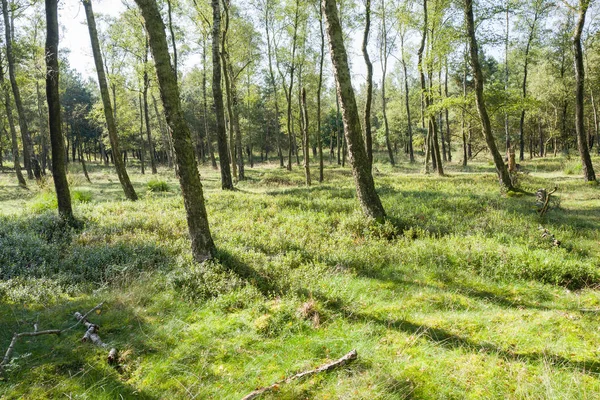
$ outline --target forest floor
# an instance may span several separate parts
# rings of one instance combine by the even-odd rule
[[[85,312],[101,302],[105,305],[89,319],[100,326],[101,339],[121,350],[118,369],[107,364],[107,351],[79,341],[85,330],[80,326],[61,335],[26,338],[17,343],[12,361],[0,379],[0,398],[157,399],[239,399],[256,388],[337,358],[356,348],[358,360],[335,371],[284,385],[264,399],[547,399],[596,399],[600,390],[600,187],[584,183],[577,159],[550,158],[524,162],[519,184],[528,192],[559,186],[547,215],[539,217],[534,195],[511,196],[501,192],[491,164],[482,161],[465,168],[449,164],[446,177],[421,175],[420,166],[376,164],[375,181],[389,218],[383,226],[366,221],[360,213],[349,169],[326,166],[325,183],[306,188],[300,166],[290,173],[273,166],[246,168],[247,180],[238,184],[235,192],[221,192],[218,170],[201,168],[212,234],[218,247],[218,261],[199,266],[192,262],[183,205],[177,181],[171,172],[161,169],[159,176],[141,175],[133,165],[128,168],[141,200],[126,202],[113,169],[91,164],[91,186],[73,166],[70,178],[76,216],[85,224],[79,230],[66,229],[55,216],[55,201],[49,183],[43,189],[30,182],[28,191],[16,187],[14,175],[0,172],[0,358],[5,353],[14,332],[63,328],[73,325],[73,312]],[[158,179],[168,184],[168,192],[151,192],[147,181]],[[556,247],[539,227],[547,229],[561,244]]]

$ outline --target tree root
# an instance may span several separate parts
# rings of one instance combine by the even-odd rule
[[[326,364],[322,365],[315,369],[302,372],[277,382],[269,386],[257,389],[245,396],[242,400],[251,400],[256,398],[269,391],[277,389],[281,384],[288,383],[294,380],[302,379],[320,372],[327,372],[344,365],[357,359],[357,354],[356,350],[353,350],[348,353],[339,359]]]

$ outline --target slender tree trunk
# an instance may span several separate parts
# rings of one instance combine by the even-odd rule
[[[451,138],[449,118],[449,111],[447,107],[445,109],[446,135],[447,145],[448,161],[451,162],[452,160],[451,142]],[[445,68],[445,73],[444,90],[445,98],[448,98],[448,60],[446,57]],[[444,127],[439,127],[442,129]]]
[[[192,244],[192,251],[195,261],[201,262],[214,257],[216,250],[210,231],[204,200],[203,190],[198,171],[190,131],[188,126],[184,119],[177,82],[170,59],[164,23],[155,0],[136,0],[143,16],[149,37],[152,54],[155,62],[158,81],[168,123],[173,133],[173,140],[179,168],[179,179],[187,215],[188,228]],[[219,29],[218,19],[214,25]]]
[[[272,51],[270,34],[269,23],[271,18],[269,13],[270,7],[269,0],[266,0],[265,5],[265,27],[267,43],[268,60],[270,83],[272,87],[276,115],[275,118],[277,131],[276,132],[276,143],[280,167],[284,168],[283,154],[281,146],[281,130],[279,117],[278,94],[272,62]]]
[[[220,51],[221,36],[220,19],[220,7],[219,0],[211,0],[213,12],[212,43],[213,71],[213,82],[212,86],[214,101],[216,119],[217,137],[219,160],[221,172],[221,181],[223,190],[234,190],[231,176],[230,161],[227,143],[227,138],[225,130],[225,124],[223,95],[221,87],[221,74]]]
[[[224,0],[223,2],[224,14],[224,26],[221,39],[221,57],[227,102],[227,106],[229,141],[229,153],[233,177],[236,182],[238,181],[238,172],[236,160],[237,159],[235,142],[234,134],[235,136],[235,122],[233,106],[233,99],[231,87],[232,85],[231,79],[233,78],[229,72],[229,59],[227,51],[227,36],[229,29],[229,0]]]
[[[19,185],[24,188],[28,186],[22,172],[20,162],[19,146],[18,145],[16,129],[13,116],[12,105],[8,87],[7,86],[4,77],[4,68],[2,62],[2,57],[0,57],[0,83],[4,96],[5,109],[9,125],[11,137],[13,161],[15,171]],[[63,158],[64,156],[64,141],[63,143]]]
[[[172,7],[171,0],[167,0],[167,4],[168,24],[170,34],[171,44],[173,52],[173,72],[175,76],[175,81],[178,82],[178,55],[176,43],[176,39],[173,27],[172,16]]]
[[[465,112],[465,108],[463,106],[461,113],[462,113],[461,117],[462,121],[461,126],[462,130],[463,152],[463,158],[462,162],[463,168],[467,166],[468,155],[467,140],[467,136],[465,126],[465,120],[466,116]],[[464,64],[463,79],[462,83],[463,85],[463,96],[466,101],[467,94],[467,83],[468,61],[467,62],[468,54],[468,46],[465,44]]]
[[[317,90],[317,138],[318,144],[319,166],[319,181],[321,184],[324,180],[324,171],[323,148],[321,126],[321,96],[323,76],[324,52],[325,43],[323,27],[323,19],[322,10],[320,6],[319,18],[319,22],[321,43],[320,51],[319,70],[319,76]]]
[[[4,20],[6,45],[6,57],[8,65],[9,77],[14,97],[15,104],[17,111],[22,140],[23,148],[24,165],[29,179],[33,179],[32,158],[34,157],[32,141],[28,126],[24,108],[19,88],[17,83],[15,61],[13,50],[13,38],[8,11],[8,4],[7,0],[2,0],[2,8]]]
[[[465,0],[465,16],[467,28],[467,33],[470,44],[470,55],[475,85],[476,101],[487,146],[493,158],[497,173],[502,185],[509,190],[514,190],[510,176],[496,145],[492,132],[490,120],[487,111],[484,98],[483,79],[483,75],[479,61],[478,47],[475,35],[475,29],[473,13],[473,0]]]
[[[150,81],[148,72],[147,68],[148,62],[148,57],[149,45],[147,36],[146,35],[144,58],[144,70],[143,79],[144,83],[143,90],[143,95],[144,115],[145,119],[146,131],[148,143],[148,149],[150,154],[150,158],[152,174],[157,174],[157,169],[156,165],[154,145],[153,146],[151,131],[149,110],[148,101],[148,93]]]
[[[204,129],[207,145],[212,167],[216,170],[217,165],[214,153],[211,134],[209,130],[208,119],[207,92],[207,86],[206,69],[207,71],[206,52],[207,43],[205,35],[203,38],[203,78],[202,82],[203,98],[203,109]]]
[[[145,175],[145,143],[143,135],[144,133],[144,118],[142,94],[141,92],[138,93],[139,111],[140,125],[139,129],[140,145],[139,158],[141,165],[141,173]],[[134,155],[135,158],[135,152]]]
[[[305,172],[306,185],[311,186],[310,164],[309,153],[310,144],[309,137],[309,131],[308,127],[309,123],[307,107],[306,102],[306,92],[305,88],[302,88],[301,97],[301,103],[302,107],[301,109],[303,124],[302,123],[303,133],[303,146],[304,160],[303,160]]]
[[[362,52],[367,69],[366,88],[366,95],[364,115],[364,135],[367,154],[370,164],[372,167],[373,159],[372,139],[371,124],[371,111],[373,87],[373,66],[369,56],[367,47],[368,43],[370,28],[371,4],[371,0],[366,0],[365,9],[365,25],[362,46]]]
[[[415,162],[413,144],[413,138],[412,123],[410,105],[409,92],[408,74],[405,56],[404,51],[404,46],[405,32],[400,33],[401,47],[401,62],[403,70],[404,75],[405,97],[405,104],[407,115],[408,122],[407,126],[408,136],[408,148],[410,164]]]
[[[359,201],[366,216],[377,219],[385,218],[385,211],[376,191],[363,140],[358,110],[352,86],[347,54],[345,48],[335,0],[323,0],[322,5],[325,18],[335,79],[337,83],[337,94],[341,102],[345,129],[345,133],[348,144],[350,163],[351,164]]]
[[[120,152],[115,120],[110,100],[106,76],[102,59],[94,15],[93,13],[91,0],[82,0],[85,9],[88,26],[92,48],[100,89],[109,136],[114,162],[118,177],[124,191],[126,197],[130,200],[134,201],[138,199],[137,195],[129,178],[122,158]]]
[[[572,40],[575,59],[576,91],[576,98],[575,109],[577,142],[583,168],[584,177],[586,181],[596,181],[596,177],[586,141],[586,134],[584,128],[584,89],[585,75],[583,61],[583,52],[581,42],[581,36],[585,21],[586,13],[589,6],[590,0],[579,0],[579,14]]]
[[[422,128],[425,128],[425,115],[426,99],[427,93],[424,67],[423,62],[423,55],[427,38],[428,23],[427,0],[423,0],[423,8],[424,12],[422,33],[420,46],[418,50],[418,66],[421,88],[421,122]],[[425,160],[424,165],[425,173],[429,174],[429,163],[431,155],[431,137],[428,131],[425,142]]]
[[[508,93],[509,77],[508,53],[509,49],[509,16],[510,0],[506,0],[505,37],[505,77],[505,85],[504,89],[506,93]],[[507,112],[504,113],[505,121],[504,120],[505,128],[505,144],[507,156],[509,155],[511,145],[509,129],[509,117]]]
[[[91,184],[91,180],[88,173],[87,168],[84,157],[83,151],[83,147],[81,135],[79,130],[77,130],[77,147],[79,156],[79,160],[81,164],[84,175],[89,184],[90,182]],[[73,127],[71,123],[71,131],[73,131]]]
[[[61,128],[61,118],[59,94],[59,75],[58,52],[59,31],[58,16],[58,0],[45,0],[47,34],[45,47],[46,59],[46,87],[47,99],[49,110],[49,123],[52,153],[52,173],[57,197],[58,211],[61,218],[71,223],[74,221],[71,203],[70,192],[67,179],[64,156],[65,156],[64,145]]]
[[[381,88],[382,104],[382,111],[384,123],[384,129],[386,146],[391,165],[395,166],[395,161],[389,135],[389,125],[387,115],[386,81],[386,77],[389,51],[388,53],[387,32],[385,6],[384,0],[381,0],[382,18],[381,16],[382,28],[381,36],[382,40],[380,51],[382,72]]]

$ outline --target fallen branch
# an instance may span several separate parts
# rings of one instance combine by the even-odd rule
[[[323,365],[315,369],[299,373],[285,379],[279,381],[269,386],[257,389],[245,396],[242,400],[252,400],[267,392],[278,388],[282,384],[291,382],[291,381],[300,379],[322,372],[327,372],[351,362],[357,358],[357,354],[356,350],[353,350],[348,353],[339,359]]]
[[[83,323],[87,330],[81,340],[83,342],[89,341],[98,346],[104,348],[109,348],[108,344],[104,343],[101,339],[97,332],[99,331],[99,326],[88,321],[87,316],[89,312],[84,315],[76,311],[74,315],[78,322],[79,323]],[[112,365],[116,363],[118,354],[116,348],[111,348],[107,357],[108,363]]]
[[[28,332],[14,333],[13,337],[7,350],[0,364],[0,370],[1,372],[10,361],[16,344],[18,340],[23,337],[34,337],[44,335],[51,335],[49,334],[59,335],[78,326],[81,322],[86,320],[87,315],[100,308],[104,303],[100,303],[82,316],[82,319],[79,319],[77,323],[67,328],[60,330],[56,329],[40,331],[36,330],[38,329],[37,324],[34,324],[34,332]]]
[[[540,217],[544,216],[545,214],[548,210],[549,203],[551,195],[557,191],[558,187],[555,187],[552,191],[549,192],[548,193],[546,189],[539,189],[537,193],[538,199],[542,204],[542,208],[537,211],[540,213]]]

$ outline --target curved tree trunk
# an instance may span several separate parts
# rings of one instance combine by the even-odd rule
[[[371,124],[371,111],[373,87],[373,66],[369,56],[367,47],[368,43],[370,28],[370,20],[371,12],[370,8],[371,4],[371,0],[366,0],[365,11],[365,25],[362,46],[362,52],[367,69],[366,88],[366,95],[364,115],[364,135],[367,154],[370,164],[372,167],[373,159],[372,139]]]
[[[120,151],[115,120],[110,100],[106,76],[102,59],[95,20],[91,0],[82,0],[86,15],[92,48],[98,79],[110,141],[114,163],[118,177],[126,197],[130,200],[134,201],[138,199],[137,195],[127,173]]]
[[[141,10],[149,37],[152,54],[155,61],[157,77],[168,123],[172,130],[175,150],[179,167],[179,179],[185,206],[189,231],[192,244],[192,251],[195,261],[201,262],[211,258],[215,255],[216,249],[210,231],[205,207],[203,191],[195,157],[190,130],[183,115],[178,87],[170,60],[164,24],[155,0],[135,0]]]
[[[66,174],[65,161],[64,141],[61,128],[61,115],[59,95],[59,75],[58,52],[59,31],[58,18],[58,0],[46,0],[45,4],[46,8],[46,18],[47,34],[45,47],[46,57],[46,87],[47,99],[49,110],[49,123],[52,154],[52,170],[54,183],[57,196],[58,210],[61,217],[70,223],[74,220],[71,203],[70,193]]]
[[[473,0],[465,0],[465,16],[467,28],[467,34],[470,45],[470,56],[475,84],[476,100],[477,105],[487,146],[492,156],[501,184],[509,190],[514,190],[510,176],[502,157],[499,152],[494,139],[489,118],[486,107],[483,92],[483,75],[479,61],[478,47],[475,35],[475,29],[473,13]]]
[[[23,149],[24,165],[27,171],[29,180],[34,178],[32,166],[33,150],[33,146],[22,101],[16,78],[16,73],[15,62],[12,44],[15,35],[11,35],[12,29],[8,13],[8,4],[7,0],[2,0],[2,10],[4,19],[6,46],[6,55],[9,73],[9,77],[14,97],[15,105],[17,109],[18,117],[22,140]]]
[[[376,191],[363,140],[358,110],[352,85],[347,55],[343,41],[343,36],[338,17],[337,9],[335,0],[323,0],[322,5],[325,17],[330,46],[330,50],[335,78],[337,83],[337,97],[340,99],[346,138],[348,143],[349,157],[359,201],[364,213],[371,218],[381,219],[385,217],[385,211]]]
[[[582,163],[584,177],[586,181],[596,181],[596,177],[587,144],[587,140],[584,125],[584,87],[585,75],[583,61],[583,54],[581,42],[581,36],[585,21],[586,13],[591,0],[579,0],[579,15],[572,40],[575,59],[576,91],[576,108],[575,112],[576,122],[576,130],[578,147]]]
[[[214,101],[216,120],[218,150],[221,173],[222,190],[234,190],[231,174],[230,163],[225,126],[224,108],[223,95],[221,87],[220,36],[221,38],[220,25],[220,7],[219,0],[212,0],[213,17],[212,42],[213,74],[213,82],[212,86]]]

